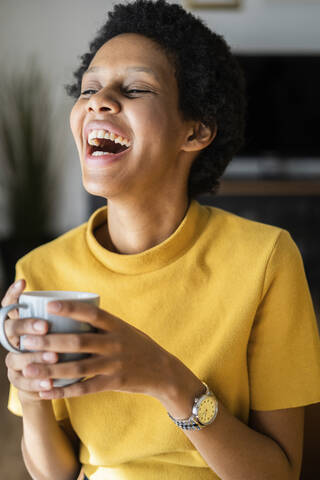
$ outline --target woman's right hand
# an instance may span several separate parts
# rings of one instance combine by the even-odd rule
[[[30,364],[35,364],[34,367],[41,363],[54,363],[58,361],[58,357],[57,353],[51,352],[42,352],[16,353],[8,352],[5,362],[8,370],[8,380],[18,389],[20,400],[28,402],[32,401],[43,401],[39,396],[39,391],[48,390],[52,389],[52,380],[48,380],[38,379],[34,377],[28,378],[25,374],[26,367]],[[48,324],[45,320],[31,319],[33,318],[19,319],[18,309],[13,309],[8,314],[9,319],[5,321],[5,331],[9,341],[14,347],[19,348],[20,340],[20,336],[25,334],[40,335],[45,335],[48,331]],[[2,307],[18,303],[19,297],[25,288],[26,283],[24,279],[11,285],[7,291],[1,302]]]

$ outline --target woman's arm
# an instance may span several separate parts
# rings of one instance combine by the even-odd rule
[[[30,362],[35,362],[39,365],[44,361],[42,353],[26,353],[22,354],[9,353],[6,358],[6,365],[8,369],[8,377],[12,384],[18,388],[23,415],[23,434],[21,445],[24,462],[29,473],[34,480],[75,480],[80,470],[80,466],[77,456],[77,446],[68,430],[63,431],[56,420],[53,410],[51,401],[41,400],[38,393],[40,387],[38,381],[30,381],[23,376],[22,371]],[[43,328],[40,332],[34,329],[37,320],[29,319],[19,319],[17,311],[12,311],[8,314],[11,319],[6,321],[6,333],[11,344],[19,346],[19,335],[31,333],[45,334],[48,328],[48,324],[43,324]],[[18,303],[19,296],[25,288],[25,279],[12,285],[8,290],[1,303],[2,306]],[[54,354],[49,362],[56,362],[59,358]]]
[[[94,362],[90,359],[82,360],[80,371],[74,362],[69,362],[47,365],[38,365],[37,378],[50,380],[54,378],[73,378],[77,376],[90,377],[85,381],[66,386],[39,392],[40,398],[51,399],[76,397],[95,392],[112,390],[146,394],[158,399],[174,418],[186,418],[190,416],[194,398],[203,392],[203,384],[186,365],[155,342],[149,336],[117,317],[97,307],[84,302],[62,300],[57,304],[58,310],[54,309],[54,304],[49,303],[48,308],[50,312],[82,321],[86,321],[99,330],[96,334],[74,334],[62,335],[28,336],[28,348],[38,351],[78,353],[89,352],[95,355]],[[220,400],[219,413],[212,424],[200,431],[186,431],[186,434],[212,470],[223,480],[298,480],[299,471],[299,454],[302,444],[303,420],[300,413],[287,422],[287,414],[276,419],[275,424],[281,433],[282,443],[268,434],[261,433],[242,422],[230,413]],[[32,363],[24,370],[27,378],[34,376]],[[292,449],[289,440],[293,435],[297,435],[298,443]],[[289,428],[289,435],[284,435],[285,428]],[[209,385],[215,394],[214,385]]]
[[[250,424],[256,429],[251,428],[232,415],[219,400],[219,412],[213,423],[201,430],[184,430],[184,432],[214,472],[223,480],[299,480],[301,465],[303,438],[304,408],[296,408],[266,412],[251,412]],[[203,385],[199,379],[185,376],[185,382],[180,382],[179,390],[172,386],[171,391],[166,400],[162,400],[163,405],[174,418],[188,418],[191,414],[191,408],[194,398],[203,391]]]
[[[75,480],[79,474],[81,466],[77,458],[77,453],[74,446],[68,436],[60,427],[55,418],[51,402],[40,400],[37,404],[35,401],[29,402],[21,401],[23,413],[23,434],[21,446],[24,462],[29,473],[34,480]]]

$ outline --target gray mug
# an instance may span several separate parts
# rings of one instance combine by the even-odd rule
[[[48,321],[49,326],[48,333],[83,333],[97,330],[88,323],[73,320],[72,318],[55,315],[47,312],[47,303],[56,300],[75,300],[93,304],[98,307],[100,299],[99,295],[92,293],[77,291],[61,291],[34,291],[26,292],[20,295],[18,304],[13,304],[0,309],[0,341],[3,347],[12,352],[17,353],[31,352],[23,347],[24,334],[20,338],[20,349],[13,347],[7,338],[4,326],[7,319],[9,311],[18,308],[19,312],[19,318],[37,318]],[[65,362],[78,360],[87,357],[89,354],[79,353],[59,353],[59,362]],[[81,378],[74,378],[72,379],[54,379],[53,386],[58,387],[69,385],[81,380]]]

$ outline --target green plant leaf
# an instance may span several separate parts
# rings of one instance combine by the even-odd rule
[[[58,177],[53,167],[54,166],[52,135],[54,128],[52,116],[52,109],[49,96],[49,85],[36,63],[32,60],[28,71],[6,78],[2,78],[0,82],[2,85],[0,99],[2,107],[0,111],[0,164],[1,176],[0,185],[7,198],[8,209],[12,232],[14,236],[22,238],[39,238],[48,235],[50,220],[54,206],[55,189],[57,185]]]

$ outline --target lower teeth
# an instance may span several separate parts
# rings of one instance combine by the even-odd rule
[[[97,156],[108,155],[112,155],[114,154],[110,152],[98,151],[94,151],[92,154],[92,156]]]

